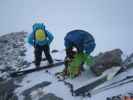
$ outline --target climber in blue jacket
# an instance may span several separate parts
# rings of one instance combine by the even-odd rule
[[[53,64],[53,60],[50,54],[50,47],[49,47],[54,37],[53,37],[52,33],[51,33],[47,30],[45,29],[45,25],[42,23],[36,23],[32,26],[33,30],[32,32],[28,37],[28,43],[33,46],[34,46],[35,50],[34,51],[35,59],[35,63],[36,67],[40,67],[40,63],[42,59],[42,54],[43,50],[46,57],[47,61],[48,59],[49,64]]]

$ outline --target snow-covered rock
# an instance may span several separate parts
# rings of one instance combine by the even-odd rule
[[[15,32],[17,33],[12,33],[5,35],[1,36],[0,39],[0,55],[1,53],[0,58],[0,70],[3,71],[8,71],[15,70],[27,64],[27,62],[23,59],[25,55],[26,50],[25,45],[25,38],[27,33],[25,32]]]
[[[26,44],[25,45],[26,32],[15,32],[17,33],[13,33],[5,35],[1,37],[0,38],[0,54],[1,52],[0,59],[0,97],[5,97],[1,99],[4,100],[9,100],[9,95],[11,100],[69,100],[97,100],[106,100],[107,97],[111,97],[120,94],[125,93],[132,90],[132,83],[124,85],[119,88],[115,88],[111,89],[108,91],[96,94],[91,97],[92,98],[86,97],[76,97],[71,95],[70,88],[62,81],[58,81],[58,79],[55,75],[56,72],[60,72],[64,69],[64,65],[62,65],[58,67],[50,69],[47,69],[48,73],[44,70],[25,75],[26,76],[19,77],[12,79],[13,78],[8,78],[11,71],[18,70],[28,67],[34,67],[34,64],[29,64],[28,61],[32,61],[33,59],[33,48],[32,48]],[[90,81],[90,78],[94,76],[96,77],[95,75],[89,76],[88,72],[86,71],[85,71],[78,77],[72,80],[67,78],[67,82],[73,83],[73,85],[78,86],[79,86],[86,82]],[[127,70],[127,71],[120,74],[119,75],[108,82],[99,86],[99,88],[103,86],[119,80],[126,76],[127,75],[132,75],[133,71],[133,70]],[[57,53],[53,53],[52,56],[59,59],[64,59],[65,55],[64,49],[61,53],[60,51]],[[132,66],[133,58],[133,57],[131,57],[127,58],[131,60],[125,60],[124,64],[122,63],[123,65],[128,66],[128,65]],[[118,53],[121,55],[121,52]],[[43,61],[42,64],[44,64]],[[120,61],[121,63],[121,58]],[[115,91],[117,92],[112,92]]]
[[[119,49],[115,49],[110,51],[109,51],[102,53],[101,53],[98,55],[94,57],[94,63],[91,67],[92,71],[97,75],[98,75],[98,76],[102,74],[105,70],[115,66],[120,66],[122,63],[122,57],[121,57],[123,52]]]

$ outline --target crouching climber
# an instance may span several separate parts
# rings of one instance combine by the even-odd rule
[[[83,71],[83,65],[86,60],[88,63],[89,64],[91,60],[90,55],[90,53],[94,50],[95,46],[96,46],[95,41],[92,35],[89,33],[85,31],[81,30],[74,30],[69,32],[68,32],[65,37],[64,39],[65,51],[66,49],[65,65],[64,73],[65,75],[69,75],[73,77],[74,77],[80,74],[81,72],[82,69]]]

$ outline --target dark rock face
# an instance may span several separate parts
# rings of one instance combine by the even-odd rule
[[[16,100],[20,99],[14,94],[14,91],[18,86],[13,83],[17,82],[15,83],[20,83],[23,77],[19,77],[14,79],[7,78],[8,76],[5,78],[2,77],[3,73],[7,73],[6,74],[11,71],[14,71],[20,69],[24,67],[28,67],[30,63],[24,60],[26,50],[25,45],[25,38],[27,35],[27,33],[25,32],[15,32],[17,33],[12,33],[4,35],[0,37],[0,100]],[[52,82],[47,82],[45,81],[41,83],[34,86],[23,91],[22,95],[24,96],[24,100],[32,100],[31,96],[30,94],[35,91],[35,92],[39,92],[37,90],[49,85]],[[60,98],[55,96],[54,94],[44,94],[40,97],[39,95],[36,96],[40,99],[38,100],[64,100]]]
[[[43,82],[32,87],[22,92],[24,93],[21,93],[25,96],[28,95],[33,91],[39,89],[37,88],[42,88],[51,84],[51,82],[43,81],[45,82]]]
[[[61,98],[57,97],[53,94],[49,93],[50,94],[45,95],[38,100],[64,100]]]
[[[18,100],[17,96],[12,92],[14,91],[16,87],[17,87],[19,86],[15,85],[13,80],[11,79],[12,80],[0,81],[0,100]]]
[[[122,63],[122,59],[121,54],[122,56],[122,51],[120,49],[116,49],[114,50],[108,51],[104,53],[100,53],[98,56],[94,57],[94,63],[91,67],[92,70],[95,74],[99,76],[100,75],[107,69],[112,68],[110,67],[120,66]]]
[[[24,100],[32,100],[32,98],[31,93],[35,91],[37,92],[39,88],[40,89],[41,89],[51,84],[52,83],[48,82],[45,81],[32,87],[24,91],[23,91],[22,95],[24,96]],[[44,94],[41,92],[39,93],[38,93],[37,97],[38,95],[38,100],[64,100],[62,98],[58,97],[51,93],[45,94]]]
[[[25,32],[15,32],[17,33],[12,33],[4,35],[0,37],[0,69],[6,69],[6,71],[10,70],[14,70],[17,68],[15,67],[20,67],[24,65],[26,63],[22,63],[24,62],[23,58],[25,55],[25,53],[26,49],[24,45],[25,44],[24,40],[25,42],[25,38],[27,33]]]
[[[1,76],[3,73],[8,73],[8,72],[16,70],[19,67],[23,67],[25,65],[25,61],[23,59],[25,55],[26,49],[24,45],[25,44],[24,40],[26,36],[27,33],[25,32],[15,32],[17,33],[12,33],[1,36],[0,39],[0,100],[18,100],[18,98],[14,93],[15,88],[18,87],[18,86],[14,84],[14,79],[6,78],[8,77],[4,78],[2,77],[4,76]]]

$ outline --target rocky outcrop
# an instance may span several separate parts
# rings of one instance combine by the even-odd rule
[[[26,49],[24,45],[25,44],[24,40],[25,42],[25,38],[27,33],[25,32],[15,32],[17,33],[12,33],[4,35],[0,37],[0,71],[7,71],[16,70],[16,69],[25,65],[26,65],[27,62],[23,60],[23,58],[25,55]]]
[[[15,32],[17,33],[12,33],[4,35],[0,37],[0,100],[18,100],[17,96],[14,93],[14,91],[17,86],[17,85],[14,84],[14,79],[7,78],[6,76],[8,76],[8,72],[18,69],[19,67],[23,67],[26,63],[27,62],[23,60],[25,59],[23,59],[25,55],[26,49],[24,43],[25,45],[25,38],[27,33],[25,32]]]
[[[40,92],[41,89],[51,84],[51,82],[44,81],[44,82],[38,84],[32,87],[27,89],[24,91],[23,91],[22,95],[24,96],[24,100],[32,100],[32,96],[31,93],[35,91],[36,91],[36,93],[38,97],[39,98],[41,94],[42,97],[43,93],[44,92]],[[35,94],[34,93],[34,95],[35,95]],[[39,95],[39,94],[40,94],[40,95]]]
[[[115,50],[108,51],[104,53],[101,53],[95,57],[94,58],[94,63],[91,67],[92,71],[97,75],[99,76],[100,75],[107,69],[112,68],[110,67],[120,66],[122,63],[122,56],[121,58],[122,54],[122,51],[119,49],[113,49]]]
[[[19,86],[14,83],[20,83],[22,79],[24,76],[13,79],[9,77],[8,78],[8,73],[10,73],[12,71],[18,70],[24,67],[28,67],[29,65],[29,63],[28,62],[24,60],[26,50],[25,45],[25,38],[27,35],[27,33],[25,32],[15,32],[17,33],[12,33],[4,35],[0,37],[0,100],[19,100],[18,94],[17,96],[14,92],[14,90]],[[32,100],[31,93],[35,91],[36,92],[38,92],[38,88],[39,89],[49,85],[52,83],[48,82],[45,81],[41,83],[34,86],[30,88],[28,88],[22,93],[24,97],[24,100]],[[49,93],[48,94],[44,94],[40,96],[38,96],[42,93],[40,91],[39,93],[37,96],[39,99],[37,100],[64,100],[58,97],[53,94]],[[4,76],[7,75],[7,77]]]
[[[15,88],[18,87],[18,86],[14,84],[14,80],[13,79],[9,79],[11,80],[0,81],[0,100],[18,100],[18,98],[14,93]]]
[[[24,100],[34,100],[32,99],[41,100],[64,100],[62,98],[58,97],[51,93],[45,93],[43,90],[43,88],[51,84],[51,82],[49,82],[45,81],[32,87],[24,91],[23,91],[22,95],[24,96]]]
[[[47,94],[40,98],[39,100],[64,100],[62,98],[58,97],[51,93]]]

